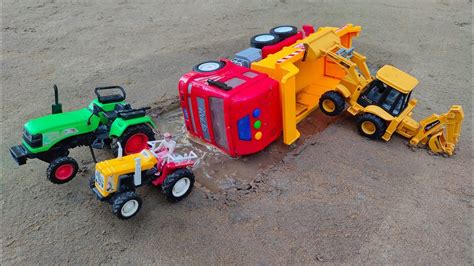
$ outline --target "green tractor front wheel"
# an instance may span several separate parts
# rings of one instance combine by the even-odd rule
[[[78,171],[78,164],[76,160],[70,157],[58,157],[51,162],[47,169],[47,177],[52,183],[59,184],[63,184],[72,180],[76,175]]]
[[[144,149],[148,147],[147,142],[155,140],[155,136],[153,131],[151,127],[146,124],[140,124],[138,125],[129,126],[121,136],[115,139],[112,143],[112,148],[115,156],[119,155],[118,154],[118,150],[119,146],[118,146],[117,142],[120,142],[123,150],[124,155],[132,154],[141,152]]]

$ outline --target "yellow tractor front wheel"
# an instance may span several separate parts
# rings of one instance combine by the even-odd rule
[[[357,118],[358,129],[360,134],[371,139],[380,139],[385,132],[387,128],[387,123],[381,118],[375,115],[369,113],[365,113],[363,114]]]

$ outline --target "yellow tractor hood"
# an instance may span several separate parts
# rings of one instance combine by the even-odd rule
[[[414,77],[390,65],[386,65],[379,69],[376,74],[376,78],[381,81],[388,85],[404,94],[410,93],[418,84],[418,80]]]
[[[121,157],[122,158],[117,158],[103,161],[96,164],[96,169],[100,172],[105,176],[121,175],[126,174],[134,173],[135,169],[135,159],[140,157],[141,161],[141,169],[146,170],[151,169],[157,162],[157,160],[151,152],[147,150],[143,150],[142,152]]]

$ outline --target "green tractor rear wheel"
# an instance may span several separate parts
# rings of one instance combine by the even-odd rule
[[[144,149],[148,147],[147,142],[155,140],[155,136],[153,130],[149,125],[145,124],[138,124],[140,125],[135,125],[128,127],[125,131],[120,137],[115,139],[112,144],[112,148],[115,156],[119,155],[118,154],[118,146],[117,142],[120,142],[123,150],[124,155],[132,154],[141,152]]]

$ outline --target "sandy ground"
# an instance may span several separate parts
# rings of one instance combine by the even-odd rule
[[[392,1],[388,2],[300,1],[117,1],[69,1],[2,1],[2,89],[1,264],[99,264],[144,264],[295,264],[336,263],[473,264],[473,233],[472,60],[472,1]],[[237,181],[250,183],[219,187],[221,191],[211,192],[201,185],[186,200],[172,205],[153,187],[140,190],[145,203],[138,216],[128,221],[120,221],[113,216],[108,205],[97,201],[88,188],[86,178],[93,166],[87,148],[78,148],[71,153],[86,165],[83,173],[68,184],[57,186],[45,180],[46,165],[36,159],[18,168],[6,150],[20,141],[22,125],[26,120],[49,112],[52,99],[52,84],[58,84],[65,110],[78,108],[88,103],[94,86],[116,84],[127,87],[130,101],[136,106],[173,102],[177,94],[176,85],[179,76],[201,61],[227,55],[247,47],[250,36],[284,23],[340,26],[346,23],[362,24],[363,32],[354,44],[359,51],[367,56],[372,65],[393,64],[417,77],[421,82],[413,96],[420,100],[414,117],[420,119],[434,112],[443,113],[453,104],[462,104],[466,114],[462,136],[455,156],[448,158],[430,155],[424,150],[411,151],[403,138],[395,137],[388,143],[369,141],[357,135],[353,118],[343,117],[322,131],[317,128],[320,116],[316,113],[302,125],[303,137],[293,148],[274,143],[266,153],[278,152],[267,165],[249,164],[255,170],[250,172],[245,163],[237,163]],[[215,177],[227,181],[230,177],[217,172]],[[241,159],[252,161],[256,156]]]

